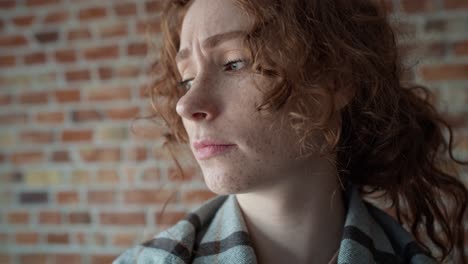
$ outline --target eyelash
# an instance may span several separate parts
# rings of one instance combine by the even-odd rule
[[[230,60],[223,64],[223,69],[225,70],[226,67],[236,63],[243,62],[245,63],[246,61],[243,59],[236,59],[234,60]],[[186,86],[189,82],[194,80],[194,78],[189,78],[191,79],[186,79],[179,82],[177,86],[185,90],[189,90],[186,87]],[[242,70],[242,68],[238,70],[236,71]]]

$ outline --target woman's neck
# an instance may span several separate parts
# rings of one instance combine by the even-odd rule
[[[236,197],[244,217],[257,257],[258,263],[322,263],[327,264],[339,247],[341,239],[345,216],[345,209],[342,191],[336,176],[330,174],[294,176],[298,181],[292,180],[291,175],[288,175],[289,186],[283,185],[275,190],[237,194]]]

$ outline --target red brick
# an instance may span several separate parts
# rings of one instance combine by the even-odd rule
[[[36,39],[39,43],[44,44],[57,41],[59,37],[59,35],[58,31],[48,31],[46,32],[41,32],[37,33],[34,35]]]
[[[9,241],[9,235],[8,233],[0,232],[0,243],[5,244]]]
[[[460,41],[454,44],[454,47],[453,47],[455,55],[460,56],[468,55],[468,40],[463,40],[465,41]]]
[[[10,9],[15,7],[15,5],[16,1],[14,0],[4,0],[0,1],[0,9]]]
[[[99,34],[102,38],[121,37],[127,36],[128,33],[127,24],[123,23],[119,23],[121,24],[108,25],[99,29]]]
[[[66,80],[69,82],[80,81],[87,81],[91,79],[90,72],[87,70],[70,70],[65,73]]]
[[[100,224],[109,225],[121,225],[125,226],[130,225],[145,225],[146,223],[146,218],[144,213],[142,212],[102,212],[99,214]]]
[[[436,7],[434,1],[435,0],[421,0],[417,1],[407,0],[401,0],[401,7],[404,12],[412,13],[417,12],[425,12],[434,10]]]
[[[87,195],[88,203],[113,203],[115,200],[115,192],[113,191],[89,191]]]
[[[40,224],[45,224],[49,225],[56,224],[61,224],[62,222],[61,216],[60,212],[56,211],[43,211],[39,213],[39,215],[38,220]]]
[[[11,154],[11,158],[12,162],[17,165],[21,165],[33,163],[43,162],[44,160],[44,154],[41,152],[19,152]]]
[[[24,93],[19,96],[19,102],[23,104],[46,104],[48,101],[48,94],[45,92],[26,92],[28,93]]]
[[[162,9],[162,5],[161,1],[157,0],[150,0],[152,1],[147,1],[145,4],[145,8],[146,12],[151,13],[157,13],[161,11]]]
[[[61,140],[64,142],[72,142],[91,141],[93,138],[93,131],[91,130],[64,130],[62,133]]]
[[[116,148],[96,148],[92,149],[82,149],[79,151],[81,159],[84,161],[89,162],[115,162],[120,161],[120,149]]]
[[[9,171],[1,173],[0,174],[0,179],[2,179],[2,182],[7,183],[13,183],[11,184],[18,183],[22,183],[24,179],[24,176],[22,172],[20,171]]]
[[[112,238],[112,244],[117,247],[129,247],[133,245],[134,245],[137,235],[134,233],[124,233],[120,232],[115,234],[114,234]]]
[[[93,7],[91,8],[83,9],[79,11],[78,16],[80,20],[86,20],[97,19],[102,18],[106,16],[106,9],[102,7]]]
[[[47,243],[52,244],[68,244],[69,242],[69,235],[66,233],[51,233],[47,235]]]
[[[159,182],[161,178],[161,172],[160,168],[147,168],[149,169],[145,169],[142,176],[142,180],[146,182]]]
[[[100,67],[98,70],[99,76],[101,80],[105,80],[109,79],[113,77],[113,69],[108,67]]]
[[[429,65],[421,67],[420,71],[423,78],[428,81],[454,80],[464,80],[468,79],[468,64],[446,64],[442,65]]]
[[[68,12],[64,11],[58,11],[56,12],[52,12],[46,15],[43,21],[44,24],[55,24],[65,22],[68,18],[69,15]]]
[[[39,237],[38,233],[34,232],[19,232],[15,234],[15,240],[16,244],[22,245],[26,245],[37,244],[39,241]]]
[[[0,124],[4,125],[9,124],[15,124],[26,123],[27,117],[25,113],[14,113],[10,114],[4,114],[0,115]]]
[[[96,110],[77,110],[72,112],[72,120],[75,122],[83,122],[94,121],[98,121],[103,119],[101,113]]]
[[[13,258],[9,255],[8,255],[5,253],[0,253],[0,263],[6,264],[10,264],[13,263]]]
[[[55,92],[55,96],[57,101],[60,103],[76,102],[80,101],[80,90],[76,89],[71,89],[73,90],[59,90]]]
[[[22,143],[40,143],[44,144],[47,143],[51,143],[54,141],[53,132],[51,131],[24,131],[20,133],[20,139]]]
[[[124,3],[122,4],[118,4],[114,7],[115,13],[119,16],[132,16],[137,14],[137,8],[135,3]]]
[[[124,202],[127,203],[150,204],[162,204],[169,200],[170,196],[174,194],[174,191],[151,189],[152,190],[140,189],[131,189],[133,190],[125,191],[124,194]]]
[[[90,224],[91,222],[91,217],[89,213],[87,212],[70,212],[68,216],[68,220],[70,224]]]
[[[88,60],[94,60],[111,59],[115,59],[118,57],[119,53],[119,48],[116,44],[111,46],[104,46],[98,47],[88,48],[84,50],[84,57]]]
[[[22,172],[18,170],[13,170],[15,171],[8,171],[0,173],[0,182],[5,183],[22,183],[24,179],[24,176]],[[6,159],[5,155],[4,153],[0,153],[0,156],[4,156],[2,157],[5,161]],[[4,198],[5,197],[1,197],[0,195],[0,198]],[[0,216],[1,218],[1,213]]]
[[[79,194],[75,191],[61,191],[56,194],[56,201],[60,204],[74,204],[79,203]]]
[[[62,151],[54,151],[52,154],[52,161],[55,162],[66,162],[70,161],[70,159],[68,151],[64,150]]]
[[[216,194],[208,190],[198,190],[196,191],[187,191],[182,194],[182,200],[184,204],[193,203],[201,203],[206,201],[216,196]]]
[[[119,176],[117,171],[112,169],[99,169],[96,176],[96,182],[99,183],[118,183],[119,181]]]
[[[27,0],[26,3],[26,5],[30,7],[34,7],[46,5],[59,4],[61,0]]]
[[[164,133],[166,133],[166,130],[160,125],[149,123],[152,122],[148,120],[144,121],[144,119],[137,119],[137,122],[133,122],[132,125],[132,133],[131,135],[133,139],[142,140],[160,140]],[[155,148],[154,151],[158,152],[158,154],[162,151],[169,153],[167,149],[165,148]],[[161,157],[156,157],[159,158]]]
[[[7,220],[9,224],[15,224],[21,225],[30,223],[29,222],[29,213],[24,211],[15,211],[13,212],[9,212],[7,216]]]
[[[439,33],[440,34],[445,32],[447,28],[447,20],[439,19],[429,19],[431,20],[427,20],[424,25],[424,31],[431,34],[435,33]]]
[[[42,64],[46,63],[46,54],[42,52],[34,52],[36,53],[32,53],[25,56],[23,60],[26,65],[38,64]]]
[[[62,112],[38,112],[36,116],[36,121],[40,123],[62,123],[64,120],[64,113]]]
[[[127,65],[125,66],[124,66],[117,68],[116,73],[117,76],[123,78],[134,78],[140,75],[140,70],[139,66],[135,65]]]
[[[24,191],[19,193],[19,200],[21,204],[46,204],[48,201],[48,193],[44,191]]]
[[[146,56],[146,55],[148,51],[148,46],[143,42],[136,42],[128,44],[127,50],[127,54],[130,56]]]
[[[140,110],[138,107],[126,107],[124,108],[117,108],[109,109],[105,110],[106,116],[111,119],[118,120],[129,120],[136,117]]]
[[[28,44],[28,42],[26,38],[22,35],[2,35],[4,36],[0,36],[0,47],[14,47],[16,48],[20,46],[24,46]]]
[[[127,156],[129,160],[134,161],[143,161],[147,159],[147,149],[143,147],[136,147],[131,149],[130,149]]]
[[[75,264],[80,264],[85,262],[79,254],[67,254],[61,253],[59,254],[55,254],[51,257],[55,260],[51,263],[53,263],[60,264],[58,263]]]
[[[89,264],[96,264],[111,263],[119,256],[117,255],[95,255],[91,256],[91,263]]]
[[[12,103],[12,96],[9,94],[2,94],[4,95],[0,95],[0,105],[2,106],[7,105]]]
[[[23,254],[19,256],[19,263],[24,264],[48,264],[50,263],[49,260],[45,254]]]
[[[153,33],[159,33],[160,31],[160,22],[159,18],[153,18],[155,19],[142,20],[137,22],[136,25],[136,30],[138,34],[146,35],[148,32]]]
[[[32,25],[35,19],[35,17],[30,15],[26,16],[22,16],[14,17],[12,20],[13,24],[16,26],[23,27]]]
[[[76,61],[76,51],[71,49],[66,49],[68,50],[59,50],[55,52],[55,60],[60,63],[71,63]]]
[[[130,100],[131,96],[131,93],[130,88],[126,87],[100,87],[99,89],[91,90],[89,91],[88,95],[88,99],[91,101],[111,101],[122,100],[126,101]]]
[[[468,1],[464,0],[444,0],[444,7],[448,9],[463,9],[468,8]]]
[[[8,67],[15,66],[16,64],[16,57],[14,56],[6,55],[4,56],[0,56],[0,67]]]
[[[73,29],[75,30],[70,30],[70,32],[68,32],[68,36],[67,37],[69,41],[82,40],[91,38],[91,32],[87,29]]]
[[[176,211],[162,211],[164,212],[159,212],[155,214],[156,223],[157,225],[168,226],[176,224],[179,221],[185,217],[187,213],[186,212]]]
[[[68,40],[72,41],[79,40],[89,39],[91,38],[91,34],[90,30],[86,28],[81,28],[83,29],[74,29],[68,32],[67,37]]]
[[[89,234],[88,237],[91,240],[90,243],[97,246],[101,246],[101,247],[106,245],[107,243],[107,234],[106,234],[102,232],[94,232],[93,234]]]
[[[415,47],[418,51],[416,52],[422,52],[423,55],[424,53],[424,57],[428,57],[441,58],[445,56],[446,55],[446,51],[445,44],[440,42],[436,42],[434,43],[425,43],[421,45],[417,45],[417,47]]]

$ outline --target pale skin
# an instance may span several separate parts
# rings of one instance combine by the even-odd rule
[[[256,111],[256,106],[261,102],[262,94],[255,85],[272,86],[272,79],[249,71],[249,59],[239,32],[247,32],[254,22],[230,0],[195,0],[187,12],[182,25],[180,51],[177,60],[177,65],[183,80],[188,80],[186,92],[177,103],[176,110],[181,117],[191,143],[204,138],[215,138],[236,145],[232,150],[205,160],[197,160],[207,185],[214,192],[220,194],[235,194],[243,215],[259,263],[328,263],[339,247],[345,215],[345,211],[336,169],[333,164],[334,156],[322,157],[314,154],[303,158],[298,143],[299,137],[287,123],[276,122],[288,114],[284,109],[271,115]]]

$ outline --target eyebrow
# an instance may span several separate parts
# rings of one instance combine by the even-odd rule
[[[219,45],[224,42],[237,38],[247,35],[245,31],[236,30],[238,31],[231,31],[214,35],[207,38],[203,41],[202,46],[207,49],[211,49]],[[186,59],[191,56],[191,51],[187,48],[180,50],[177,54],[175,58],[176,62],[179,62]]]

